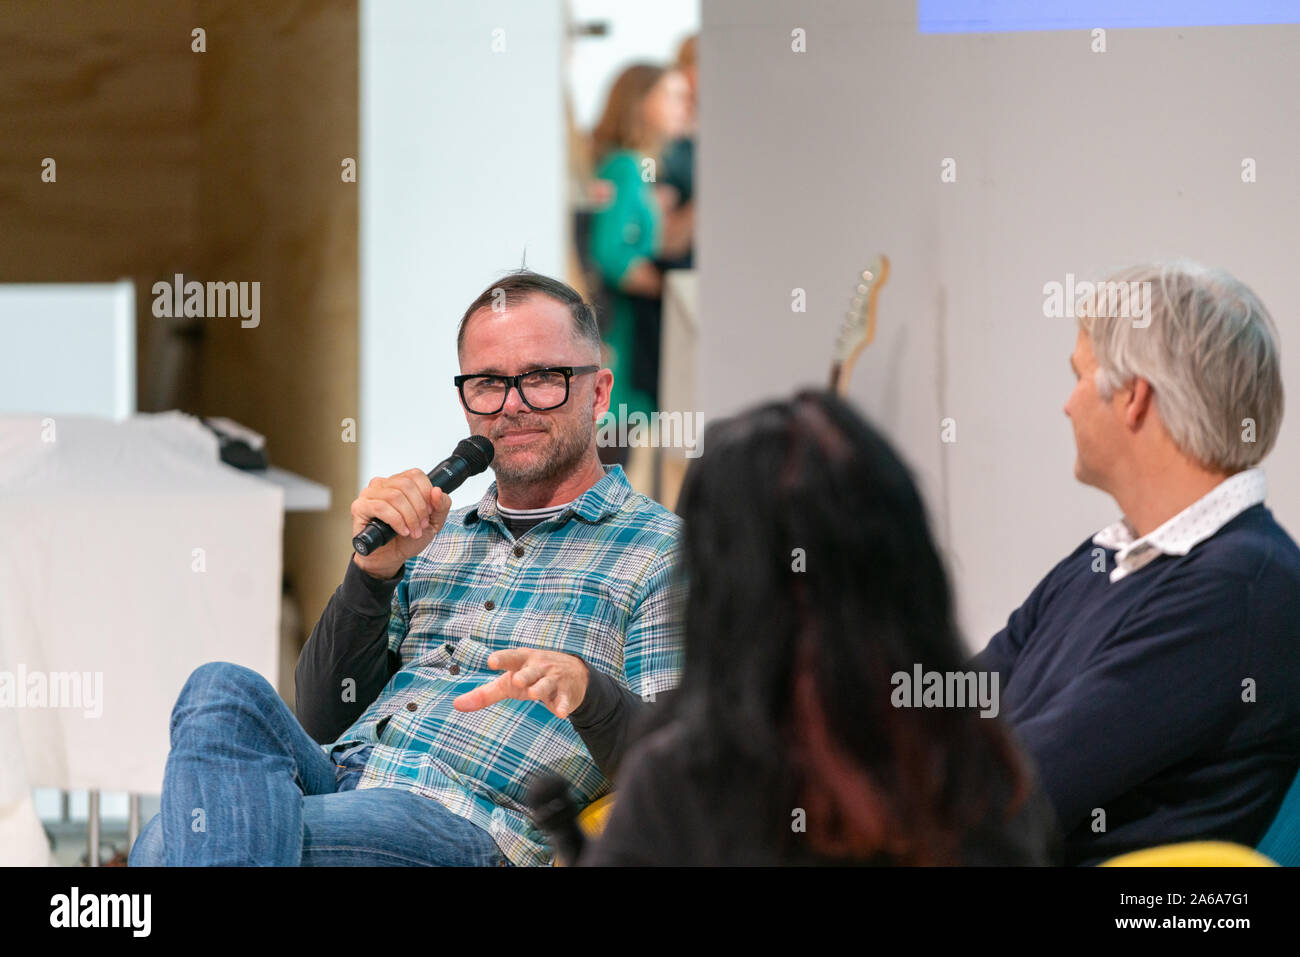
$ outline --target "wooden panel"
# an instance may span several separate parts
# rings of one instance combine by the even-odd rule
[[[208,32],[208,49],[200,75],[198,208],[204,279],[260,283],[260,323],[244,329],[237,320],[206,319],[200,406],[207,412],[231,416],[265,434],[274,463],[330,486],[334,504],[328,513],[298,513],[287,516],[285,567],[299,598],[305,628],[310,630],[342,576],[351,553],[349,505],[358,492],[356,445],[342,442],[340,420],[357,417],[358,186],[340,181],[340,160],[357,155],[358,125],[357,6],[355,0],[286,3],[199,0],[200,19]],[[289,670],[280,690],[292,701],[292,674]]]
[[[198,56],[190,51],[190,32],[197,20],[193,1],[135,4],[126,15],[123,4],[109,0],[7,0],[0,16],[0,195],[0,281],[107,281],[130,277],[137,281],[138,353],[142,360],[138,407],[149,410],[149,360],[155,352],[149,290],[152,277],[193,268],[198,149],[197,100]],[[57,180],[51,184],[41,180],[43,158],[55,159]]]
[[[227,415],[266,434],[274,463],[331,486],[335,505],[328,513],[298,513],[286,518],[285,570],[296,586],[306,628],[316,621],[350,556],[348,506],[356,494],[357,448],[340,440],[340,420],[357,417],[358,185],[340,182],[340,161],[358,150],[357,0],[305,2],[235,2],[231,0],[5,0],[0,19],[0,281],[84,281],[134,278],[138,305],[139,407]],[[178,273],[189,279],[261,283],[260,325],[244,330],[236,319],[194,319],[188,350],[167,332],[170,322],[152,317],[152,284]],[[48,155],[57,161],[57,183],[41,183],[41,159]],[[191,51],[191,30],[206,29],[207,52]],[[292,669],[284,672],[281,691],[292,695]]]

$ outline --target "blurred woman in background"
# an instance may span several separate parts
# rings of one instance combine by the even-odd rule
[[[593,131],[593,154],[597,178],[610,184],[612,195],[607,206],[593,213],[591,224],[590,257],[607,292],[609,306],[604,335],[615,377],[610,412],[616,416],[624,404],[627,412],[653,413],[657,406],[661,313],[662,273],[658,261],[678,259],[690,246],[692,219],[690,210],[678,211],[674,191],[657,189],[660,155],[664,145],[688,131],[691,120],[690,88],[682,72],[641,63],[625,69],[614,82],[603,114]]]
[[[684,133],[666,143],[663,149],[659,182],[670,189],[663,190],[661,198],[667,203],[668,216],[681,220],[688,219],[693,227],[696,125],[698,121],[698,86],[697,37],[691,34],[680,45],[674,66],[687,80],[689,124]],[[689,245],[675,257],[667,257],[660,261],[663,267],[688,269],[693,267],[693,250]],[[693,240],[692,231],[688,229],[688,238]]]
[[[1059,861],[1059,844],[1053,812],[1007,727],[997,717],[982,717],[979,707],[900,707],[893,702],[897,672],[962,672],[965,655],[954,620],[948,580],[910,473],[888,444],[844,402],[829,392],[804,392],[709,427],[702,456],[689,469],[677,507],[684,520],[683,567],[687,580],[683,684],[647,711],[649,723],[619,768],[617,800],[605,834],[583,853],[582,864],[1045,864]]]

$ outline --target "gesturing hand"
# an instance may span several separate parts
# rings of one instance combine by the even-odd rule
[[[505,699],[539,701],[559,718],[565,718],[583,702],[588,684],[588,670],[581,658],[565,653],[538,649],[516,648],[493,652],[488,659],[488,667],[505,671],[495,679],[457,697],[452,706],[461,712],[478,710]]]

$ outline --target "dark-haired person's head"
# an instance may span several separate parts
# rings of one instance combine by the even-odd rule
[[[661,720],[675,719],[687,739],[687,759],[720,807],[716,847],[756,840],[796,854],[905,864],[958,863],[964,837],[1000,803],[1009,809],[1023,799],[1029,783],[1001,724],[966,708],[894,708],[892,676],[920,665],[927,671],[961,671],[965,655],[954,620],[949,584],[910,471],[881,436],[843,401],[829,392],[806,391],[709,426],[704,455],[686,475],[677,508],[685,521],[683,560],[688,580],[683,684]],[[806,814],[806,833],[791,827],[795,808]]]

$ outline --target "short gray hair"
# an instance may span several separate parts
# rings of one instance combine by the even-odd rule
[[[506,274],[486,288],[467,308],[458,326],[457,347],[458,354],[463,346],[466,328],[472,316],[481,309],[497,305],[501,308],[519,304],[536,294],[554,299],[567,307],[573,322],[573,333],[577,341],[600,353],[601,338],[594,308],[571,286],[559,280],[522,268]]]
[[[1176,446],[1204,466],[1231,473],[1259,464],[1272,448],[1279,433],[1284,404],[1276,326],[1262,303],[1247,286],[1226,272],[1185,261],[1137,265],[1116,274],[1075,307],[1080,327],[1088,336],[1099,366],[1095,382],[1102,399],[1109,399],[1116,390],[1140,376],[1151,384],[1159,413]],[[1100,292],[1112,283],[1124,283],[1123,289],[1142,290],[1147,297],[1142,322],[1116,316],[1113,296],[1109,305]]]

